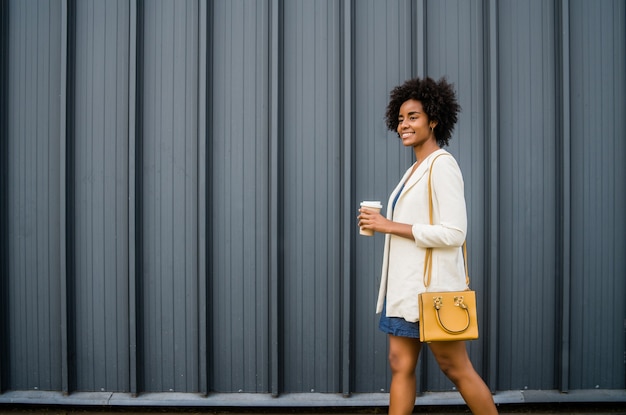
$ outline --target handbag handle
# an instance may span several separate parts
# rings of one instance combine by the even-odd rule
[[[431,247],[426,249],[424,267],[424,284],[426,288],[430,285],[432,274],[432,254],[433,248]],[[432,179],[432,172],[434,164],[437,158],[447,154],[443,153],[436,156],[431,163],[429,170],[428,183],[428,193],[429,215],[429,221],[432,226],[433,222]],[[467,253],[466,240],[463,244],[464,265],[466,280],[466,286],[469,286],[470,281],[467,263]]]
[[[454,305],[464,310],[466,314],[467,322],[466,326],[460,330],[452,330],[447,328],[442,321],[439,312],[440,309],[443,305],[443,300],[440,296],[438,297],[433,297],[435,310],[438,323],[443,330],[450,334],[460,334],[464,332],[469,328],[470,324],[470,316],[468,308],[464,303],[463,296],[454,296]]]

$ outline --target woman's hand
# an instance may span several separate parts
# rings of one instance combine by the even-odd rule
[[[388,225],[390,221],[380,214],[379,211],[365,207],[361,207],[359,210],[358,221],[359,219],[358,226],[364,229],[371,230],[377,232],[386,233],[385,226]]]
[[[358,221],[359,219],[358,225],[364,229],[367,229],[382,233],[389,233],[409,239],[415,240],[412,230],[412,226],[408,224],[404,224],[392,221],[381,215],[378,211],[365,207],[361,207],[359,210]]]

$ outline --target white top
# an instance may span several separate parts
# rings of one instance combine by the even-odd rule
[[[409,175],[412,168],[408,169],[400,182],[391,194],[387,206],[387,218],[396,222],[411,224],[415,241],[386,233],[381,280],[376,313],[382,312],[384,300],[387,300],[386,309],[388,317],[401,317],[408,321],[414,322],[419,320],[418,295],[426,290],[424,284],[424,264],[426,248],[433,247],[432,268],[432,277],[428,291],[451,291],[464,290],[466,285],[462,247],[466,237],[467,221],[463,178],[459,167],[453,156],[445,150],[441,149],[434,152],[423,161],[403,188],[402,184]],[[433,212],[433,225],[429,225],[428,182],[430,165],[438,154],[447,154],[438,158],[432,172]],[[396,194],[402,187],[402,192],[399,197],[392,211],[392,204]]]

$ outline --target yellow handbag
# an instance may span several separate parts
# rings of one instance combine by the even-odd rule
[[[467,289],[463,291],[445,292],[426,292],[419,294],[418,298],[420,319],[419,317],[420,338],[421,342],[474,340],[478,338],[478,327],[475,292],[469,289],[469,278],[467,262],[467,250],[466,245],[464,241],[463,250]],[[432,254],[433,248],[427,248],[425,256],[424,273],[424,281],[425,287],[429,287],[432,274]],[[433,223],[432,187],[431,182],[432,169],[437,156],[431,164],[428,180],[429,213],[431,225]]]

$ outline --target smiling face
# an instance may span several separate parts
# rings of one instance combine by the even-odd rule
[[[429,121],[427,114],[423,111],[422,102],[412,99],[406,101],[401,105],[398,117],[398,121],[397,132],[402,141],[404,146],[411,147],[421,146],[430,139],[435,139],[434,133],[430,128],[435,126],[437,122]]]

